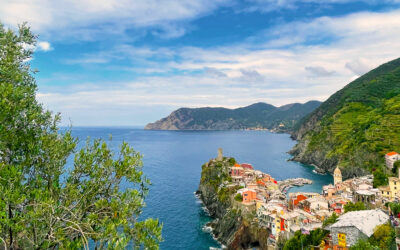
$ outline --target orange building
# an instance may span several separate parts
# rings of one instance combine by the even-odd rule
[[[256,200],[256,191],[252,189],[245,189],[244,191],[243,189],[242,195],[243,199],[243,203],[249,203],[255,200]]]
[[[264,187],[266,185],[265,182],[264,182],[261,180],[257,180],[257,185],[259,186],[263,186]]]

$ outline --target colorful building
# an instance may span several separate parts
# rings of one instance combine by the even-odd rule
[[[400,160],[400,155],[396,152],[390,152],[385,155],[385,160],[387,168],[392,169],[395,162],[399,160]]]
[[[239,183],[243,180],[244,174],[244,170],[239,164],[235,164],[234,166],[230,168],[230,174],[234,183]]]
[[[379,187],[379,189],[383,197],[390,201],[397,199],[395,198],[400,199],[400,179],[396,177],[389,177],[388,180],[389,184],[387,186],[383,186]]]
[[[243,199],[243,203],[250,203],[257,199],[257,194],[255,190],[247,188],[245,188],[244,190],[243,188],[242,195]]]
[[[247,163],[243,163],[242,165],[241,163],[241,167],[243,167],[245,169],[254,170],[253,166],[251,164]]]

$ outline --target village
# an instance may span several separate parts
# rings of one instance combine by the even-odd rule
[[[289,188],[293,186],[300,186],[313,183],[312,181],[300,178],[281,181],[277,181],[270,175],[257,170],[249,163],[235,163],[229,170],[229,174],[232,179],[230,186],[240,185],[234,198],[235,206],[245,213],[252,213],[256,215],[254,219],[260,226],[269,230],[268,246],[272,249],[277,249],[277,245],[280,240],[287,240],[294,236],[295,232],[300,230],[302,234],[308,234],[314,229],[322,228],[330,232],[328,237],[321,242],[318,249],[347,249],[362,239],[368,239],[378,226],[389,223],[393,226],[399,226],[398,216],[391,216],[391,211],[386,205],[390,202],[398,202],[400,198],[400,176],[387,178],[389,185],[373,188],[373,176],[371,175],[343,180],[340,167],[336,167],[333,174],[333,183],[323,186],[321,193],[310,193],[304,192],[288,193]],[[385,155],[387,169],[392,169],[395,161],[400,160],[400,155],[394,151]],[[354,211],[345,213],[345,205],[350,203],[357,204],[364,203],[366,210]],[[338,216],[337,220],[329,226],[324,225],[324,221],[331,217],[334,213]],[[222,158],[222,150],[220,150],[218,158]],[[399,240],[395,239],[397,245]]]

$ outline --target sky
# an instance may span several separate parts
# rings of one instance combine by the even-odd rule
[[[38,86],[37,98],[46,108],[62,114],[62,125],[85,126],[141,126],[166,116],[175,109],[182,107],[219,107],[236,108],[258,102],[265,102],[277,106],[297,102],[303,103],[312,100],[324,100],[356,78],[383,63],[400,57],[400,0],[228,0],[15,0],[0,0],[0,20],[6,27],[14,29],[25,20],[39,39],[31,62],[31,67],[40,71],[35,75]]]

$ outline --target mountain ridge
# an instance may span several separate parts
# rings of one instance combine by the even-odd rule
[[[317,101],[310,101],[303,104],[299,103],[294,103],[276,107],[270,104],[259,102],[247,106],[234,109],[219,107],[181,108],[174,111],[168,116],[157,121],[146,125],[144,129],[151,130],[229,130],[252,129],[267,129],[282,132],[287,132],[303,117],[319,106],[321,102]]]
[[[384,154],[389,151],[400,150],[400,127],[395,125],[400,123],[400,58],[383,64],[351,82],[331,96],[316,109],[296,124],[292,132],[292,138],[298,140],[297,145],[290,152],[293,156],[293,160],[316,166],[320,172],[332,172],[337,165],[341,166],[343,175],[349,177],[357,176],[371,172],[375,169],[384,167]]]

